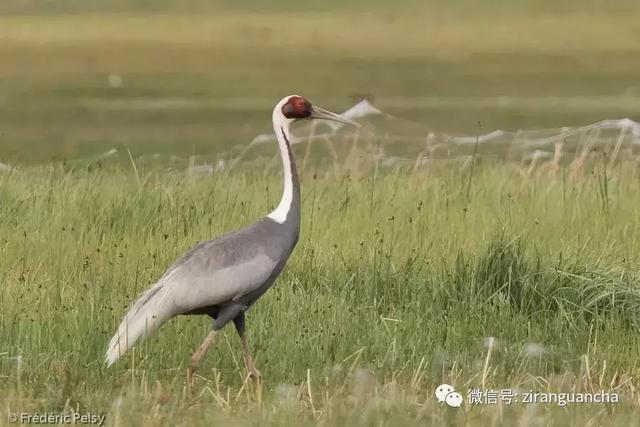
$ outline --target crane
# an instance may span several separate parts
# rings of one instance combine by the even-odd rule
[[[358,126],[357,124],[334,113],[315,106],[301,96],[291,95],[278,102],[273,111],[272,119],[283,166],[283,193],[280,202],[272,212],[250,225],[238,230],[195,245],[173,263],[159,280],[136,300],[126,314],[108,345],[105,357],[106,366],[111,366],[139,340],[151,335],[170,319],[179,315],[207,315],[213,319],[206,337],[192,355],[188,371],[188,378],[191,383],[199,363],[215,339],[217,333],[232,320],[241,340],[246,368],[252,378],[258,379],[262,377],[254,364],[245,333],[245,313],[272,285],[283,269],[299,238],[300,226],[300,188],[294,157],[292,152],[290,126],[295,121],[305,119],[322,119]]]

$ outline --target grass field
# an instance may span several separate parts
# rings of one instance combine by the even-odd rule
[[[214,155],[235,144],[244,144],[258,133],[270,130],[268,111],[277,100],[290,93],[301,93],[318,104],[339,112],[365,95],[386,112],[417,122],[422,128],[453,133],[475,133],[479,121],[485,130],[504,129],[511,130],[584,125],[607,118],[639,118],[640,88],[636,72],[640,67],[640,9],[631,2],[595,3],[590,8],[555,8],[544,2],[534,8],[502,7],[498,5],[446,7],[440,2],[388,11],[381,6],[372,10],[363,7],[318,11],[281,8],[261,13],[226,8],[206,12],[157,10],[152,13],[46,13],[4,14],[0,18],[0,162],[36,163],[56,158],[91,157],[113,147],[132,150],[133,155],[156,153],[188,153]],[[499,100],[512,99],[508,106]]]
[[[466,135],[500,128],[510,130],[583,125],[608,118],[640,118],[640,7],[633,1],[412,2],[393,9],[385,2],[247,2],[241,7],[226,1],[7,1],[0,7],[0,161],[14,167],[0,172],[0,425],[9,424],[9,413],[74,412],[104,414],[109,426],[285,425],[478,425],[561,426],[640,425],[638,350],[640,346],[640,177],[637,161],[623,158],[611,169],[604,157],[574,175],[568,169],[524,171],[521,166],[490,161],[436,163],[421,169],[354,167],[343,146],[330,169],[320,159],[301,169],[303,208],[301,240],[279,282],[248,312],[248,337],[264,379],[261,387],[244,378],[240,341],[229,327],[205,358],[193,389],[186,382],[187,361],[209,326],[207,318],[176,318],[109,370],[101,363],[106,345],[133,298],[158,279],[172,261],[193,244],[254,221],[278,203],[282,185],[276,162],[201,177],[140,155],[212,156],[244,147],[257,133],[268,132],[271,106],[284,95],[297,92],[336,112],[369,95],[380,108],[425,129]],[[437,402],[433,392],[444,381],[466,396],[471,388],[544,392],[618,392],[618,404],[508,404],[448,407]],[[120,155],[100,163],[87,160],[114,147]],[[304,158],[305,145],[295,146],[298,159]]]
[[[2,347],[0,386],[4,391],[3,411],[77,410],[107,413],[110,425],[204,425],[223,418],[237,424],[254,423],[255,417],[280,425],[318,422],[324,425],[366,424],[461,423],[544,425],[630,425],[639,418],[637,350],[639,345],[640,295],[638,280],[640,225],[636,212],[640,184],[633,165],[626,165],[613,175],[589,174],[575,184],[561,177],[524,178],[510,167],[477,167],[469,194],[464,171],[452,167],[417,173],[398,171],[365,178],[328,175],[303,177],[303,229],[301,241],[285,275],[249,314],[249,337],[265,379],[261,391],[244,382],[239,341],[230,328],[207,357],[194,389],[186,387],[185,373],[188,357],[207,329],[205,318],[177,318],[109,371],[101,363],[105,345],[132,298],[157,279],[171,261],[197,241],[246,224],[272,207],[279,197],[279,176],[249,173],[192,180],[181,174],[141,170],[139,182],[130,169],[69,170],[53,166],[26,168],[1,176],[0,340]],[[618,405],[533,406],[521,405],[448,409],[438,405],[432,391],[442,381],[465,391],[473,387],[567,392],[604,390],[621,393]],[[606,178],[606,196],[600,191]]]

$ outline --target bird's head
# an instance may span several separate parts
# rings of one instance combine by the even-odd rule
[[[337,114],[316,106],[312,105],[309,101],[302,97],[297,95],[292,95],[284,98],[277,104],[274,110],[274,118],[276,113],[289,122],[306,119],[320,119],[338,122],[344,124],[359,126],[358,124],[350,120],[344,118]]]

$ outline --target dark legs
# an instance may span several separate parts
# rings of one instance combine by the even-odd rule
[[[247,340],[245,334],[245,321],[244,312],[240,312],[233,320],[237,331],[240,337],[242,342],[243,352],[246,368],[250,376],[255,379],[261,379],[261,374],[256,368],[254,363],[253,358],[250,352]]]
[[[200,346],[193,354],[191,358],[191,362],[190,366],[188,370],[188,380],[191,385],[193,382],[193,377],[198,365],[200,360],[204,356],[208,349],[211,344],[212,344],[217,333],[217,331],[213,329],[213,323],[207,335],[204,340]]]

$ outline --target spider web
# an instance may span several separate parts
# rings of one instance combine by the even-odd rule
[[[640,124],[628,118],[602,121],[579,127],[508,131],[499,129],[476,135],[458,135],[436,132],[420,124],[385,113],[367,100],[362,100],[340,114],[361,124],[360,128],[328,121],[308,121],[293,127],[295,154],[299,169],[305,171],[310,168],[319,171],[341,166],[351,169],[364,165],[379,167],[410,166],[416,168],[427,167],[437,162],[470,162],[473,156],[524,165],[531,170],[538,165],[547,164],[557,168],[564,164],[586,164],[605,161],[607,165],[614,166],[626,160],[640,160]],[[275,135],[271,132],[255,136],[247,145],[233,147],[216,155],[183,156],[155,154],[132,157],[113,149],[89,159],[79,159],[77,163],[88,164],[112,158],[124,158],[143,165],[167,167],[172,170],[196,175],[209,175],[235,169],[276,170],[280,168],[279,154],[274,150]],[[0,171],[12,169],[9,165],[0,163]]]
[[[578,161],[583,163],[595,158],[602,160],[602,155],[611,166],[622,160],[635,158],[640,152],[640,124],[628,118],[602,121],[579,127],[508,131],[500,129],[477,135],[455,135],[431,131],[416,123],[383,112],[367,100],[363,100],[342,113],[343,117],[360,122],[363,126],[359,129],[333,122],[311,122],[294,130],[296,145],[306,145],[305,150],[296,149],[297,159],[303,151],[303,161],[313,153],[314,158],[331,158],[335,161],[345,160],[348,156],[377,160],[381,166],[407,165],[424,166],[436,161],[467,160],[475,156],[521,163],[528,165],[544,162],[550,162],[556,165]],[[276,137],[272,134],[262,134],[256,136],[244,150],[233,160],[232,165],[236,165],[245,160],[251,162],[251,152],[258,153],[265,144],[271,151]]]

